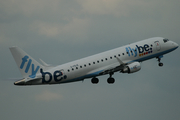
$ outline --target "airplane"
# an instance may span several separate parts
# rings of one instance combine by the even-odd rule
[[[14,82],[14,85],[24,86],[25,85],[41,85],[58,84],[74,82],[78,81],[82,81],[85,79],[91,78],[91,82],[96,85],[99,81],[98,76],[109,74],[109,78],[107,80],[108,84],[112,84],[116,81],[112,76],[115,72],[126,73],[130,74],[131,73],[135,73],[141,69],[141,62],[154,58],[158,58],[159,66],[163,66],[163,63],[161,61],[163,55],[175,50],[179,47],[178,44],[165,38],[159,37],[154,37],[130,44],[117,48],[104,52],[87,57],[57,66],[52,66],[46,63],[40,58],[41,64],[35,60],[29,55],[21,49],[17,47],[11,47],[9,48],[12,54],[23,77],[24,78],[17,80],[19,81]]]

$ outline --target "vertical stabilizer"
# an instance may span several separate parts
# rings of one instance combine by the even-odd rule
[[[17,47],[11,47],[10,50],[19,69],[21,73],[24,78],[30,77],[31,78],[35,78],[37,73],[40,73],[40,68],[43,68],[43,66],[35,60],[29,55],[21,49]]]

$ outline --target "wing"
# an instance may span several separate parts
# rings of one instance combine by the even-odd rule
[[[122,71],[127,64],[123,62],[117,57],[116,58],[118,62],[119,63],[115,63],[111,65],[101,68],[100,67],[101,71],[98,75],[103,75],[113,73],[118,71]],[[100,70],[95,70],[98,71]]]

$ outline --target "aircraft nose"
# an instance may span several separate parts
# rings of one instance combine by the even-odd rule
[[[177,43],[173,42],[173,46],[176,48],[180,47],[179,46]]]

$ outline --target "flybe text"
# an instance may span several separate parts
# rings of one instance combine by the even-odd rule
[[[58,70],[53,72],[53,74],[49,72],[43,72],[43,71],[42,67],[41,70],[39,65],[38,67],[37,65],[36,69],[35,66],[32,62],[32,59],[30,59],[27,55],[23,57],[22,60],[20,67],[20,69],[23,69],[25,67],[25,63],[27,62],[26,67],[24,72],[26,73],[30,73],[31,72],[31,75],[28,76],[31,78],[35,78],[38,71],[40,69],[40,74],[41,72],[42,78],[42,83],[48,83],[52,81],[54,79],[55,82],[60,82],[62,80],[67,78],[66,74],[65,76],[64,73],[62,71]],[[30,70],[31,67],[31,71]]]
[[[38,71],[40,67],[41,66],[37,66],[35,70],[35,65],[30,63],[32,63],[32,60],[30,59],[28,60],[29,57],[27,55],[22,58],[22,62],[20,66],[20,69],[23,69],[25,65],[26,62],[28,61],[25,71],[25,73],[28,73],[31,66],[31,75],[28,76],[31,78],[35,78],[36,74]]]
[[[143,45],[145,46],[138,46],[137,44],[135,48],[127,47],[126,46],[126,51],[129,56],[132,56],[137,57],[139,52],[139,56],[147,55],[148,54],[152,53],[152,47],[151,47],[147,44]]]
[[[59,82],[62,81],[62,80],[67,78],[67,76],[63,74],[63,72],[58,70],[53,73],[53,75],[49,72],[43,72],[43,69],[40,69],[40,71],[42,75],[42,83],[50,83],[52,81],[53,77],[55,82]]]

